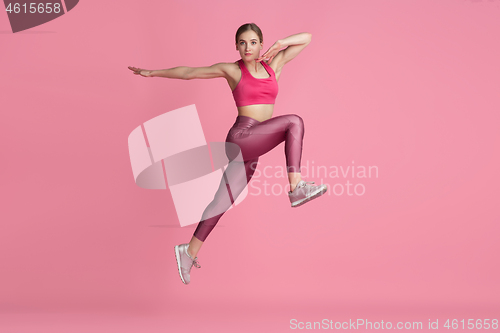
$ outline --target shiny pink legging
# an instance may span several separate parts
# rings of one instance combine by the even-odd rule
[[[238,116],[232,127],[229,131],[226,140],[239,146],[243,158],[244,168],[247,177],[241,173],[242,167],[236,163],[229,163],[222,177],[221,182],[212,202],[206,208],[194,234],[199,240],[204,241],[215,226],[220,218],[231,206],[250,181],[256,169],[259,157],[268,152],[285,140],[285,151],[287,168],[287,172],[300,172],[300,166],[302,151],[302,145],[304,133],[304,124],[302,118],[293,114],[274,117],[262,122],[246,116]],[[235,160],[236,153],[230,149],[226,148],[226,155],[230,161]],[[229,193],[230,201],[226,199]],[[217,212],[223,212],[216,215]]]

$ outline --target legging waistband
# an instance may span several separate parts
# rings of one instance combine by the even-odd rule
[[[257,124],[261,123],[261,122],[253,118],[247,116],[239,115],[236,118],[235,122],[233,125],[233,127],[251,127]]]

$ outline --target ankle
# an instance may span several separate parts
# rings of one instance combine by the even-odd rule
[[[299,179],[299,180],[293,183],[290,183],[290,192],[293,192],[294,190],[300,182],[303,179]]]

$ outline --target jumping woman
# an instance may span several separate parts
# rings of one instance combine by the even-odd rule
[[[184,284],[190,283],[190,273],[192,266],[200,267],[197,255],[203,243],[220,218],[249,183],[257,166],[259,156],[265,154],[284,141],[287,169],[290,188],[288,194],[292,207],[297,207],[324,194],[327,190],[327,186],[304,181],[301,177],[301,162],[304,125],[302,118],[294,114],[283,115],[272,118],[275,100],[278,93],[278,81],[284,65],[296,57],[311,41],[311,33],[299,33],[277,41],[262,56],[258,56],[263,47],[263,36],[259,27],[252,22],[240,26],[236,33],[236,49],[242,58],[233,63],[218,63],[211,66],[194,68],[182,66],[161,70],[146,70],[129,66],[134,74],[146,77],[162,77],[189,80],[225,77],[232,92],[238,112],[235,122],[228,133],[226,141],[239,146],[242,157],[239,170],[245,170],[246,174],[237,172],[237,163],[229,163],[213,200],[207,207],[189,243],[176,245],[174,249],[180,278]],[[226,154],[231,162],[234,158],[234,154],[226,148]],[[229,193],[231,198],[230,203],[227,199]],[[230,186],[227,179],[231,179]]]

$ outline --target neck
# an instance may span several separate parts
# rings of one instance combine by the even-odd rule
[[[243,63],[247,66],[247,68],[249,67],[253,69],[255,69],[256,61],[257,60],[253,59],[250,61],[246,61],[242,59]],[[263,65],[261,64],[259,64],[258,67],[263,67]]]

